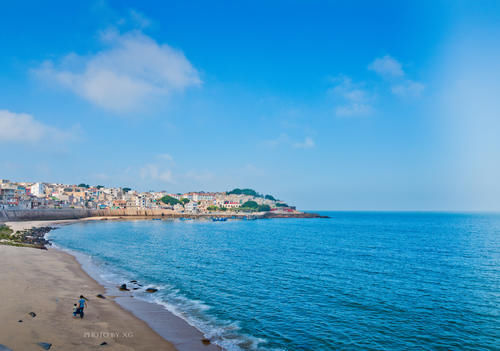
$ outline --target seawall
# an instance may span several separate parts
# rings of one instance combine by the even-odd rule
[[[176,215],[173,211],[169,210],[155,209],[117,209],[109,210],[85,209],[41,209],[29,210],[31,209],[15,210],[10,209],[4,210],[0,210],[0,221],[16,221],[39,220],[51,220],[76,219],[90,217],[120,216],[147,217],[162,217],[166,216],[168,217]]]

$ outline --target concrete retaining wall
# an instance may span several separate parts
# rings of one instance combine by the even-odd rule
[[[0,221],[12,221],[35,220],[47,220],[70,219],[75,219],[93,216],[97,215],[97,210],[79,209],[38,209],[36,210],[0,210]]]
[[[122,216],[151,217],[155,216],[162,217],[170,217],[179,216],[179,214],[174,214],[173,210],[151,209],[111,209],[102,210],[80,209],[37,209],[35,210],[0,210],[0,221],[16,221],[39,220],[45,220],[74,219],[98,216]]]

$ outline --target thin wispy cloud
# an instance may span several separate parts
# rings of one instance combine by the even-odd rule
[[[391,85],[390,90],[394,95],[401,97],[419,97],[423,92],[425,88],[423,83],[407,78],[407,74],[403,69],[401,63],[394,58],[388,55],[376,59],[368,66],[368,69],[373,71],[386,80],[390,82]]]
[[[165,153],[161,153],[163,154],[159,154],[158,153],[157,158],[167,161],[172,161],[174,160],[173,156],[169,155],[171,154]]]
[[[367,116],[372,114],[375,110],[372,104],[375,100],[375,95],[370,90],[366,88],[364,83],[354,83],[350,77],[345,76],[341,76],[332,80],[336,85],[328,91],[338,101],[338,103],[335,109],[335,114],[340,117],[348,117]]]
[[[17,113],[6,110],[0,110],[0,142],[38,143],[51,141],[54,142],[65,142],[78,137],[78,125],[69,130],[63,130],[43,123],[35,119],[32,115],[24,113]]]
[[[391,89],[392,93],[399,96],[404,97],[419,97],[422,93],[424,91],[425,87],[422,83],[413,81],[411,80],[405,80],[405,81],[398,84],[392,86]]]
[[[166,44],[161,44],[139,31],[133,31],[122,34],[114,30],[109,30],[100,34],[104,49],[92,55],[84,56],[73,54],[67,55],[58,62],[47,61],[34,71],[38,77],[68,89],[85,100],[99,107],[119,113],[129,112],[144,108],[153,98],[165,98],[176,92],[181,92],[190,87],[200,86],[202,82],[198,72],[181,51]]]
[[[297,142],[292,145],[296,148],[303,149],[309,149],[315,147],[315,143],[313,139],[311,137],[307,137],[301,142]]]
[[[140,175],[143,180],[147,180],[160,181],[166,183],[174,183],[174,178],[171,170],[163,169],[157,165],[153,164],[147,164],[140,169]]]
[[[384,77],[403,77],[405,74],[402,68],[402,64],[392,57],[387,55],[380,58],[376,58],[368,67],[369,70],[371,70]]]
[[[135,26],[141,29],[144,29],[151,26],[153,22],[152,21],[151,19],[142,13],[134,9],[130,9],[129,11],[129,15],[130,21],[132,21]]]
[[[276,137],[276,138],[263,141],[261,144],[269,148],[275,148],[280,146],[284,146],[292,148],[296,148],[307,149],[314,148],[315,144],[314,140],[310,136],[305,137],[303,141],[298,141],[294,138],[291,138],[287,133],[283,133]]]

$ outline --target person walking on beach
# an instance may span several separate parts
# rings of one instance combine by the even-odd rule
[[[78,303],[78,313],[80,314],[80,318],[83,318],[84,316],[84,308],[87,307],[87,299],[82,295],[80,295],[80,299]]]

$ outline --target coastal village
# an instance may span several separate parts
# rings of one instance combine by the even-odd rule
[[[139,192],[130,188],[112,188],[99,185],[93,186],[86,184],[73,185],[36,182],[18,182],[1,179],[0,184],[0,210],[70,209],[96,209],[100,210],[111,209],[155,209],[170,210],[176,213],[199,214],[219,213],[260,212],[295,213],[296,209],[270,195],[259,194],[252,189],[235,189],[225,192],[205,192],[171,193],[164,191]]]

